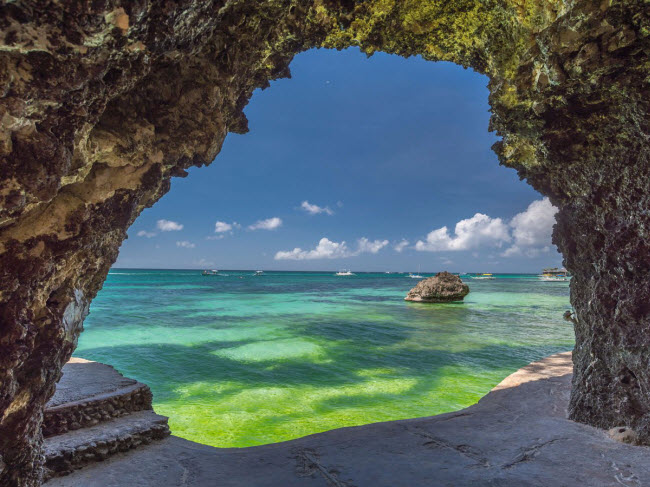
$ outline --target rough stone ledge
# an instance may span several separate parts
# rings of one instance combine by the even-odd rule
[[[286,442],[256,447],[219,449],[172,437],[126,454],[119,454],[100,464],[92,465],[67,477],[49,481],[46,487],[116,487],[126,485],[150,486],[291,487],[296,486],[363,487],[462,486],[475,487],[489,485],[502,487],[555,486],[626,487],[650,485],[650,448],[632,446],[614,441],[601,430],[566,419],[572,372],[571,353],[561,353],[528,365],[508,377],[475,405],[460,411],[430,417],[338,429]]]
[[[125,377],[109,365],[77,358],[73,358],[63,369],[63,375],[57,387],[56,393],[45,409],[42,430],[45,438],[90,426],[138,411],[152,409],[152,393],[147,385]]]
[[[104,460],[110,456],[119,452],[123,452],[165,437],[170,434],[166,417],[158,415],[151,411],[140,411],[92,427],[73,431],[46,439],[44,443],[45,456],[46,478],[65,475],[90,463]]]
[[[115,392],[93,397],[91,400],[60,405],[50,409],[45,409],[42,430],[45,438],[62,434],[71,431],[92,426],[104,421],[127,415],[133,412],[152,409],[152,394],[147,384],[137,383],[133,385]]]

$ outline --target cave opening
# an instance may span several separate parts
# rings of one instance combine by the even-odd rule
[[[507,375],[530,362],[572,347],[572,331],[560,318],[568,304],[568,286],[535,285],[540,268],[562,263],[550,241],[554,210],[541,214],[526,212],[532,202],[542,203],[541,196],[518,178],[514,170],[500,166],[491,146],[499,139],[489,131],[488,77],[452,64],[378,53],[369,58],[357,49],[339,51],[319,49],[299,54],[291,63],[292,79],[275,80],[267,90],[255,92],[245,111],[250,133],[229,135],[211,167],[190,170],[188,178],[172,180],[172,191],[136,219],[101,292],[95,298],[75,355],[108,364],[152,387],[155,411],[168,416],[174,435],[218,447],[243,447],[286,440],[339,427],[438,414],[466,407],[478,400]],[[441,270],[531,274],[520,280],[519,275],[490,291],[479,284],[465,306],[450,306],[438,312],[404,304],[402,298],[415,283],[400,271],[418,270],[428,275]],[[431,230],[448,225],[454,242],[442,249],[426,239]],[[313,249],[322,238],[350,249],[317,255]],[[339,267],[352,267],[357,275],[352,283],[331,278]],[[276,217],[282,224],[278,228],[250,230],[249,225]],[[200,276],[201,269],[220,269],[220,276],[214,279]],[[508,222],[531,218],[533,225],[513,229]],[[473,226],[469,233],[455,234],[457,221]],[[513,237],[520,233],[531,236],[531,228],[541,229],[527,243]],[[359,238],[377,246],[359,252]],[[278,256],[296,246],[305,249],[301,254]],[[261,280],[250,275],[256,269],[264,269],[266,277]],[[313,271],[309,275],[274,273],[274,271]],[[521,307],[508,309],[509,294]],[[524,325],[519,312],[530,318]]]
[[[242,111],[254,90],[287,75],[292,56],[313,47],[344,48],[358,45],[364,53],[383,52],[456,63],[489,75],[490,126],[502,138],[493,146],[501,164],[512,168],[559,209],[553,239],[573,275],[571,294],[576,341],[569,419],[601,428],[625,428],[634,442],[648,444],[650,436],[648,279],[648,208],[650,152],[648,145],[648,64],[650,21],[646,7],[638,2],[513,2],[325,1],[309,2],[203,2],[180,2],[160,8],[152,4],[107,2],[55,9],[13,2],[0,10],[5,35],[0,53],[2,186],[0,190],[0,262],[2,337],[0,344],[0,484],[37,486],[42,478],[41,415],[64,365],[75,348],[88,306],[100,289],[133,220],[169,190],[170,179],[214,160],[228,132],[245,133],[248,123]]]

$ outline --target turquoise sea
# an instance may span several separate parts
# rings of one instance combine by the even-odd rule
[[[156,412],[169,416],[173,435],[220,447],[241,447],[281,441],[344,426],[438,414],[472,405],[509,374],[533,360],[573,348],[573,329],[561,316],[569,306],[569,285],[564,282],[542,282],[532,275],[497,275],[498,279],[481,281],[463,278],[472,290],[463,303],[430,305],[404,302],[403,297],[417,281],[402,274],[362,273],[348,277],[335,277],[333,272],[267,272],[262,276],[253,276],[253,271],[222,271],[222,275],[205,277],[197,270],[147,270],[113,269],[93,304],[75,355],[111,364],[122,373],[151,385]]]

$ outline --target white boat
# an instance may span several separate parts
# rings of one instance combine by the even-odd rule
[[[334,275],[339,276],[353,276],[356,275],[349,270],[349,269],[347,270],[344,269],[339,271]]]
[[[480,274],[473,276],[470,277],[473,279],[486,280],[490,280],[497,279],[490,273],[482,273],[484,274]]]
[[[420,266],[418,266],[418,272],[417,274],[409,273],[408,277],[416,279],[422,279],[423,277],[420,273]]]
[[[211,269],[213,270],[204,270],[202,273],[203,276],[208,276],[219,275],[219,271],[215,269]]]
[[[264,272],[260,270],[256,271],[255,270],[254,276],[260,276],[264,275]]]
[[[545,268],[539,278],[540,281],[548,281],[555,282],[570,281],[571,276],[565,268]]]

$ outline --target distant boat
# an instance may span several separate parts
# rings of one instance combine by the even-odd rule
[[[569,281],[571,277],[568,271],[564,268],[559,268],[555,267],[553,268],[547,268],[543,269],[542,274],[539,280],[544,281]]]
[[[339,271],[334,275],[339,276],[353,276],[356,275],[349,270],[349,269],[347,270],[344,269]]]
[[[409,275],[408,277],[416,279],[422,279],[423,277],[424,276],[420,275],[420,266],[418,266],[418,272],[417,274],[409,273]]]
[[[202,273],[203,276],[211,276],[218,275],[219,273],[219,271],[215,269],[211,269],[213,270],[204,270]]]
[[[551,276],[541,275],[539,279],[540,281],[559,282],[565,282],[570,280],[570,276],[559,275],[555,276]]]
[[[264,275],[264,272],[260,270],[256,271],[255,270],[254,276],[260,276]]]
[[[542,270],[542,275],[569,275],[568,271],[564,268],[560,268],[555,267],[551,268],[546,268]]]
[[[480,274],[473,276],[470,277],[473,279],[486,280],[490,280],[497,279],[490,273],[482,273],[484,274]]]

